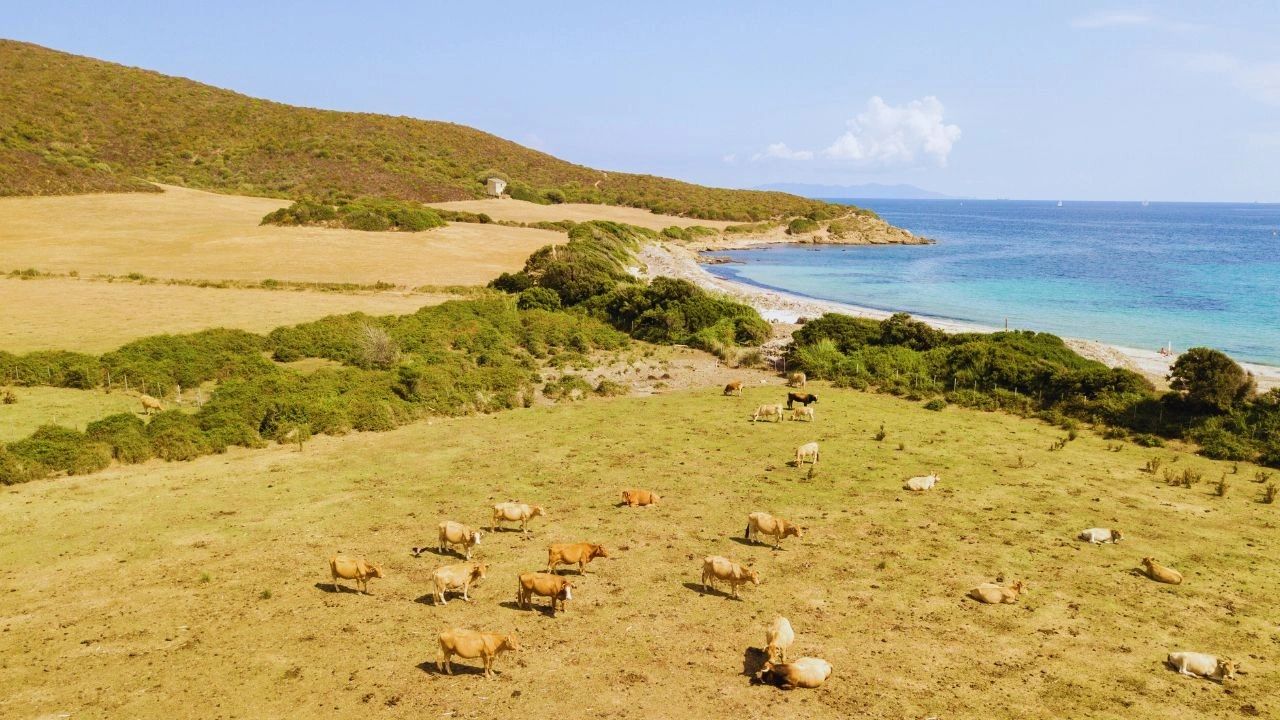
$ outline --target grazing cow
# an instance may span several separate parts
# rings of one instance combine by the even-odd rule
[[[795,688],[818,688],[831,676],[832,665],[823,659],[808,657],[802,657],[790,663],[782,663],[766,662],[762,667],[757,677],[760,682],[775,685],[784,690],[791,690]]]
[[[941,478],[935,470],[930,475],[913,477],[906,481],[903,488],[914,492],[924,492],[932,489]]]
[[[703,559],[701,582],[703,591],[708,589],[708,580],[713,588],[716,580],[721,580],[727,582],[731,589],[731,597],[738,598],[738,587],[749,582],[758,586],[760,582],[758,573],[751,568],[747,568],[722,556],[708,556]]]
[[[1027,591],[1026,585],[1021,581],[1015,581],[1006,587],[991,583],[984,583],[970,590],[968,596],[980,602],[990,604],[1015,603],[1019,595]]]
[[[604,546],[590,543],[551,544],[548,549],[548,572],[554,573],[558,565],[566,565],[579,564],[579,575],[585,574],[585,565],[597,557],[608,558],[609,556]]]
[[[639,506],[656,505],[660,499],[660,496],[650,491],[644,490],[631,489],[622,491],[622,502],[628,506],[632,507]]]
[[[439,635],[440,653],[437,663],[437,670],[452,675],[451,656],[456,655],[462,658],[483,658],[484,672],[485,678],[493,678],[493,663],[498,654],[505,651],[519,651],[520,647],[517,636],[513,634],[487,633],[458,628],[442,631]]]
[[[463,600],[470,602],[469,589],[472,584],[485,577],[488,566],[481,562],[470,562],[442,566],[436,569],[432,575],[435,591],[435,601],[442,605],[446,605],[445,592],[462,590]]]
[[[788,375],[788,379],[787,386],[794,387],[804,388],[807,384],[807,375],[803,372],[794,372]]]
[[[740,396],[743,383],[741,380],[734,380],[725,385],[723,392],[724,396]]]
[[[792,627],[788,619],[782,616],[776,616],[766,631],[766,651],[769,662],[786,662],[786,653],[794,641],[795,637]]]
[[[1168,653],[1166,663],[1181,674],[1191,677],[1202,677],[1223,683],[1228,679],[1234,679],[1237,669],[1237,664],[1232,660],[1218,657],[1204,653],[1182,651]]]
[[[812,394],[789,392],[787,398],[786,403],[787,409],[792,409],[794,403],[800,403],[806,407],[813,403],[819,402],[817,396]]]
[[[819,446],[817,442],[809,442],[797,448],[795,456],[795,464],[798,466],[804,462],[808,461],[816,465],[819,460]]]
[[[527,534],[527,523],[531,518],[546,515],[545,507],[538,505],[530,505],[513,501],[492,505],[493,512],[491,526],[491,532],[496,532],[497,522],[521,522],[521,532]]]
[[[370,578],[385,578],[381,565],[374,565],[367,562],[364,557],[354,558],[342,555],[334,555],[329,562],[335,592],[339,588],[338,579],[355,580],[358,589],[368,595],[367,583]]]
[[[811,407],[802,407],[798,408],[793,408],[791,418],[794,421],[806,420],[810,422],[813,422],[815,418],[815,410]]]
[[[779,404],[765,404],[757,407],[751,419],[754,422],[761,419],[768,420],[772,420],[776,422],[780,422],[784,419],[783,414],[783,406]]]
[[[1148,576],[1154,581],[1170,584],[1180,584],[1184,581],[1181,573],[1156,561],[1153,557],[1144,557],[1142,563],[1146,569]]]
[[[164,410],[160,400],[147,394],[142,394],[138,397],[142,406],[144,415],[150,415],[153,410],[159,412]]]
[[[481,543],[481,533],[465,525],[452,521],[444,521],[439,524],[438,548],[441,553],[447,550],[450,545],[462,545],[465,559],[470,560],[472,547]]]
[[[775,517],[765,512],[758,511],[748,514],[748,523],[745,533],[745,539],[758,542],[760,534],[774,536],[773,548],[777,549],[783,539],[793,536],[801,539],[806,528],[802,527],[783,519]]]
[[[556,612],[558,602],[561,610],[567,609],[566,602],[572,599],[572,593],[573,583],[566,578],[554,574],[542,573],[522,573],[518,579],[517,605],[522,609],[532,607],[532,596],[536,595],[550,598],[552,614]]]
[[[1079,533],[1078,539],[1086,541],[1092,544],[1117,543],[1123,539],[1123,535],[1120,530],[1107,528],[1089,528]]]

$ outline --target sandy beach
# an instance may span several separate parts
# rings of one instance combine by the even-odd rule
[[[687,280],[706,289],[722,293],[756,308],[766,320],[781,323],[793,323],[802,317],[813,318],[831,312],[879,320],[889,317],[891,312],[830,301],[814,299],[723,279],[710,274],[699,261],[699,251],[737,249],[779,242],[779,238],[752,238],[699,245],[679,245],[672,243],[650,243],[637,254],[644,267],[634,269],[637,274],[644,277],[668,276]],[[1164,356],[1157,351],[1124,347],[1087,339],[1063,338],[1069,346],[1083,356],[1100,362],[1110,367],[1124,367],[1144,375],[1159,387],[1167,387],[1167,376],[1175,356]],[[1280,367],[1240,362],[1243,368],[1254,375],[1260,392],[1280,386]],[[947,332],[993,332],[999,328],[945,319],[916,315],[919,319]]]

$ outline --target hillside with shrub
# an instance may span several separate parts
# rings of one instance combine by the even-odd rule
[[[576,165],[463,125],[401,117],[303,108],[253,98],[186,79],[55,51],[27,43],[0,39],[0,195],[34,195],[153,190],[144,180],[246,195],[334,200],[367,197],[422,201],[446,201],[483,197],[484,182],[490,175],[506,178],[510,196],[539,203],[579,202],[647,208],[655,212],[719,220],[750,221],[806,215],[822,220],[846,214],[848,208],[777,192],[715,189],[653,176],[602,171]]]

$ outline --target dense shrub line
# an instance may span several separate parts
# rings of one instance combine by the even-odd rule
[[[627,269],[637,263],[635,254],[641,243],[659,236],[649,229],[607,221],[591,221],[574,226],[565,245],[544,247],[529,257],[521,273],[504,273],[489,285],[494,288],[519,295],[520,306],[553,309],[557,306],[572,308],[602,320],[637,339],[659,344],[686,344],[714,351],[737,344],[758,345],[768,338],[771,328],[752,307],[712,294],[684,280],[661,277],[648,284],[638,281]]]
[[[452,301],[403,316],[374,317],[356,313],[278,329],[266,336],[220,328],[186,335],[152,337],[133,342],[99,358],[73,353],[35,353],[25,356],[0,355],[12,372],[32,374],[66,387],[91,388],[102,384],[109,375],[117,386],[130,377],[130,386],[166,396],[178,385],[190,388],[211,380],[219,381],[207,402],[193,412],[171,409],[154,415],[148,423],[132,413],[121,413],[90,423],[84,432],[56,426],[43,426],[26,439],[0,447],[0,484],[23,482],[53,473],[83,474],[100,470],[113,459],[131,464],[154,458],[185,460],[237,446],[257,447],[269,440],[298,442],[314,434],[388,430],[425,415],[457,415],[514,408],[530,404],[539,383],[540,360],[560,354],[576,357],[601,349],[618,349],[628,341],[625,335],[586,314],[517,308],[517,298],[496,294],[472,300]],[[280,361],[323,357],[343,364],[304,374],[271,361],[268,355]],[[370,345],[369,336],[379,337],[381,345]]]
[[[917,399],[940,398],[949,403],[988,410],[1000,410],[1062,422],[1071,418],[1108,425],[1144,445],[1156,445],[1161,436],[1194,440],[1200,444],[1202,454],[1216,459],[1247,460],[1280,467],[1280,389],[1255,396],[1251,378],[1223,353],[1205,348],[1193,348],[1178,358],[1172,369],[1170,393],[1158,393],[1146,379],[1131,371],[1110,368],[1076,354],[1055,335],[1027,331],[948,334],[900,313],[880,322],[831,313],[808,323],[797,331],[787,359],[790,366],[844,387],[871,388]]]
[[[269,213],[262,219],[261,224],[288,226],[315,226],[334,227],[367,231],[398,231],[417,232],[445,226],[445,222],[437,212],[414,202],[379,198],[360,198],[351,200],[339,200],[334,204],[313,200],[299,200],[289,206]]]

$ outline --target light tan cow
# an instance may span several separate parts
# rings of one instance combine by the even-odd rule
[[[329,562],[334,590],[339,590],[338,579],[355,580],[358,589],[368,595],[367,583],[370,578],[385,578],[382,566],[368,563],[364,557],[357,558],[341,555],[334,555]]]
[[[748,523],[744,537],[748,540],[759,542],[759,534],[772,536],[774,540],[773,548],[777,549],[784,538],[793,537],[802,538],[806,528],[799,526],[784,519],[775,517],[765,512],[758,511],[748,514]]]
[[[437,568],[432,575],[434,585],[436,602],[441,605],[447,605],[445,592],[462,590],[464,601],[470,602],[469,589],[472,584],[485,577],[488,568],[487,564],[480,562],[470,562],[446,565]]]
[[[587,543],[565,543],[550,545],[548,549],[548,572],[555,572],[557,566],[579,564],[579,574],[585,574],[585,565],[597,557],[608,558],[609,555],[603,545]]]
[[[716,580],[724,581],[731,587],[731,597],[738,598],[738,586],[750,583],[758,586],[760,583],[758,571],[745,567],[722,556],[708,556],[703,559],[701,580],[702,588],[705,593],[709,585],[714,588]]]
[[[791,420],[796,421],[804,421],[813,422],[815,419],[815,411],[814,407],[805,406],[792,409]]]
[[[1082,531],[1078,535],[1078,539],[1086,541],[1092,544],[1117,543],[1123,539],[1123,535],[1120,530],[1111,528],[1090,528]]]
[[[522,533],[528,534],[527,523],[531,518],[546,515],[545,507],[538,505],[531,505],[513,501],[499,503],[492,506],[493,512],[491,526],[491,532],[495,532],[498,522],[520,522]]]
[[[789,620],[782,616],[776,616],[766,630],[766,651],[769,662],[780,662],[785,663],[787,651],[795,640],[795,635]]]
[[[932,489],[941,478],[935,470],[930,475],[913,477],[907,480],[903,487],[904,489],[915,492],[924,492]]]
[[[147,394],[141,394],[139,398],[143,411],[143,415],[150,415],[153,410],[158,412],[163,411],[163,406],[160,400]]]
[[[803,372],[792,372],[788,377],[787,385],[791,387],[804,388],[807,384],[807,375]]]
[[[795,688],[818,688],[831,676],[833,668],[830,663],[820,658],[803,657],[789,663],[781,663],[765,662],[758,676],[761,682],[776,685],[784,690],[791,690]]]
[[[751,418],[753,422],[760,420],[772,420],[776,422],[782,422],[784,419],[784,407],[780,404],[765,404],[757,407]]]
[[[662,497],[648,490],[630,489],[622,491],[622,502],[630,507],[652,505],[656,505]]]
[[[809,442],[798,447],[795,454],[795,462],[796,466],[800,466],[803,462],[808,461],[816,465],[819,460],[820,451],[818,442]]]
[[[743,383],[741,380],[734,380],[725,385],[723,393],[726,396],[740,396]]]
[[[1015,603],[1019,595],[1028,591],[1025,583],[1021,581],[1015,581],[1006,587],[992,583],[984,583],[970,590],[968,596],[980,602],[991,604],[1010,604]]]
[[[1158,582],[1170,584],[1180,584],[1184,581],[1181,573],[1156,561],[1153,557],[1146,557],[1141,560],[1150,578]]]
[[[440,523],[438,535],[438,548],[441,553],[447,550],[449,546],[462,546],[465,559],[470,560],[472,547],[481,544],[481,531],[474,530],[468,526],[454,521],[445,521]]]
[[[519,640],[514,633],[510,634],[479,632],[467,629],[458,628],[443,631],[439,635],[440,653],[437,662],[437,670],[452,675],[451,656],[456,655],[462,658],[483,658],[484,674],[485,678],[493,678],[493,662],[502,651],[520,651]]]
[[[1202,677],[1223,683],[1229,679],[1234,679],[1238,667],[1234,660],[1218,657],[1205,653],[1181,651],[1168,653],[1166,663],[1181,674],[1191,677]]]
[[[554,574],[544,573],[522,573],[518,579],[517,603],[521,610],[532,606],[532,597],[536,595],[550,598],[550,605],[553,616],[556,612],[558,603],[561,610],[567,609],[566,602],[572,599],[572,589],[575,585],[566,578]]]

